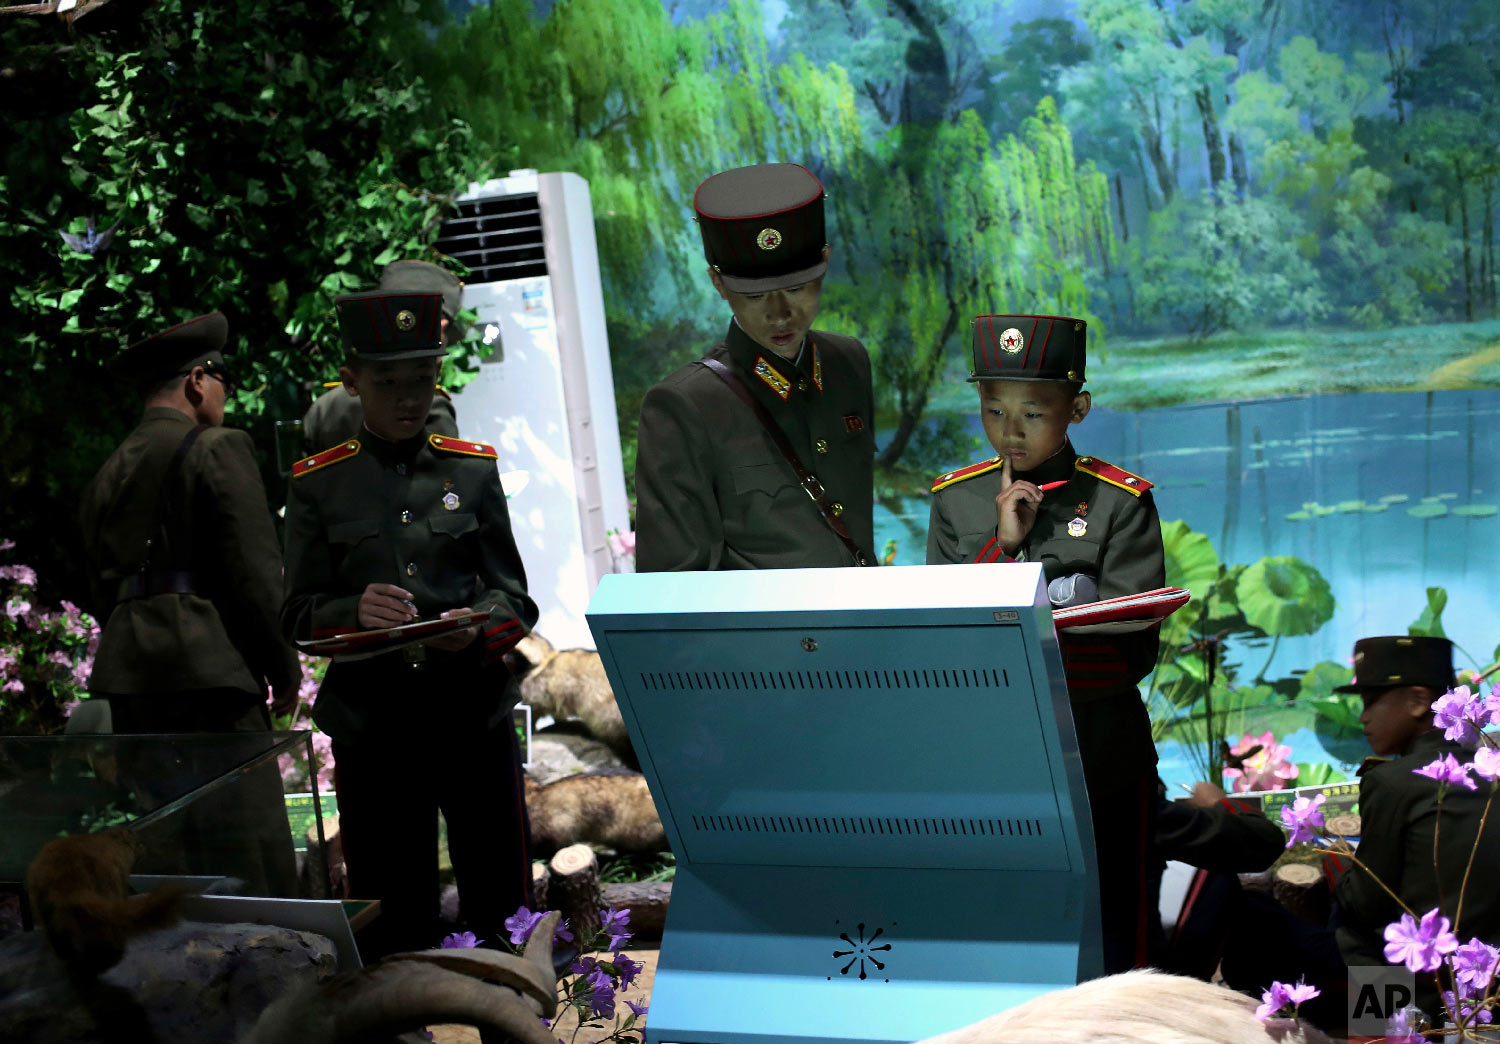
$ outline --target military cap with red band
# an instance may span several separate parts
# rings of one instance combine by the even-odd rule
[[[108,369],[120,378],[142,384],[167,378],[200,365],[212,372],[226,372],[222,350],[227,341],[228,325],[225,316],[218,311],[190,319],[135,343],[122,351],[107,363]]]
[[[360,359],[370,361],[394,361],[445,356],[441,330],[443,294],[438,292],[414,292],[398,293],[377,291],[339,296],[335,301],[342,338],[346,348]]]
[[[1008,379],[1012,380],[1085,382],[1087,323],[1071,317],[1027,315],[982,315],[973,320],[973,367],[968,380]]]
[[[810,171],[798,164],[780,163],[737,168],[715,174],[699,185],[693,204],[707,259],[727,289],[742,293],[762,293],[807,283],[823,275],[828,265],[822,256],[826,242],[823,185]]]

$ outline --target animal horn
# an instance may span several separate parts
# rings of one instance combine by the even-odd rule
[[[451,948],[393,954],[381,963],[419,962],[478,979],[510,987],[527,999],[538,1014],[552,1017],[557,1009],[556,976],[548,958],[543,970],[524,957],[484,948]]]
[[[383,962],[361,974],[366,981],[354,994],[344,998],[343,1010],[336,1013],[331,1044],[347,1044],[376,1039],[385,1039],[429,1025],[452,1023],[499,1031],[518,1044],[555,1044],[553,1036],[529,1004],[508,987],[492,985],[458,972],[419,962]]]
[[[561,911],[550,911],[536,925],[526,947],[524,959],[540,971],[545,981],[550,984],[555,994],[557,975],[553,965],[553,946],[554,934],[561,917]]]

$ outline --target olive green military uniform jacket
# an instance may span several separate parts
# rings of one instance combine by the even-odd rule
[[[648,391],[641,408],[636,473],[637,569],[641,572],[720,569],[829,567],[855,564],[853,555],[829,526],[754,413],[710,370],[695,362],[680,369]],[[859,548],[873,561],[873,493],[874,425],[870,362],[858,340],[814,330],[797,364],[759,346],[732,321],[726,337],[706,355],[730,367],[786,434],[805,468],[818,478]]]
[[[1070,443],[1035,469],[1014,476],[1040,485],[1066,479],[1066,485],[1045,491],[1033,526],[1012,560],[1042,563],[1047,581],[1082,573],[1096,578],[1099,601],[1165,586],[1164,547],[1149,482],[1090,456],[1077,456]],[[1112,760],[1118,770],[1144,771],[1157,762],[1148,717],[1135,685],[1155,668],[1159,628],[1123,634],[1075,636],[1060,632],[1068,689],[1075,706],[1075,723],[1085,766],[1093,775]],[[1001,491],[1001,459],[997,457],[941,477],[935,485],[930,512],[927,563],[1004,562],[1008,560],[997,542],[996,498]],[[1093,704],[1088,716],[1076,711],[1077,704]]]
[[[299,671],[295,653],[283,639],[276,619],[281,599],[281,554],[250,437],[244,431],[214,426],[203,431],[179,465],[175,518],[167,524],[168,540],[152,552],[153,570],[190,562],[192,593],[164,593],[121,600],[121,583],[140,570],[157,510],[158,494],[170,460],[197,422],[174,408],[151,408],[85,488],[80,505],[80,521],[93,589],[91,610],[104,623],[89,688],[97,694],[144,694],[227,688],[263,695],[267,685],[279,689],[295,685]],[[170,546],[172,533],[191,535],[188,548]]]
[[[328,389],[315,400],[303,417],[301,433],[304,452],[311,455],[340,443],[360,437],[362,429],[362,405],[359,398],[351,395],[340,385]],[[455,407],[449,394],[440,388],[434,396],[424,427],[427,432],[458,439]]]
[[[421,620],[463,606],[492,613],[479,638],[457,654],[428,649],[422,668],[409,669],[402,652],[330,665],[314,708],[314,721],[338,742],[398,733],[426,721],[453,728],[494,726],[514,705],[520,693],[500,657],[535,624],[539,611],[527,592],[524,569],[514,541],[493,448],[429,433],[394,444],[363,430],[362,437],[298,462],[293,471],[286,517],[286,577],[281,622],[287,638],[306,640],[359,630],[358,601],[370,582],[392,583],[411,592]]]
[[[1457,911],[1461,887],[1488,796],[1488,782],[1478,779],[1478,792],[1450,785],[1442,801],[1440,830],[1437,782],[1413,772],[1451,753],[1459,762],[1472,761],[1473,752],[1445,738],[1441,729],[1432,729],[1417,737],[1406,755],[1369,768],[1361,774],[1359,802],[1362,833],[1355,853],[1368,872],[1333,854],[1325,859],[1325,866],[1335,877],[1334,894],[1341,911],[1338,945],[1348,965],[1385,965],[1383,929],[1403,912],[1371,875],[1391,889],[1419,917],[1438,905],[1441,894],[1443,914],[1451,919]],[[1500,833],[1492,815],[1480,839],[1456,932],[1463,943],[1474,936],[1500,946]],[[1430,975],[1417,976],[1418,1005],[1433,1016],[1439,1013]],[[1440,838],[1434,869],[1434,835]]]

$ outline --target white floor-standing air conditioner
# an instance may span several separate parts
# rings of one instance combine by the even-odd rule
[[[629,567],[612,552],[608,534],[630,529],[590,194],[587,182],[576,174],[521,171],[471,187],[459,202],[459,215],[445,222],[436,248],[470,266],[462,304],[477,311],[479,330],[494,349],[475,378],[454,397],[461,435],[496,446],[507,487],[509,512],[531,592],[542,614],[535,630],[558,648],[594,647],[584,612],[600,576]]]

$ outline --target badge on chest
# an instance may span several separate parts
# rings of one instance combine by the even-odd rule
[[[1067,531],[1070,536],[1075,537],[1081,537],[1085,535],[1087,531],[1087,523],[1083,517],[1075,517],[1067,524]]]

